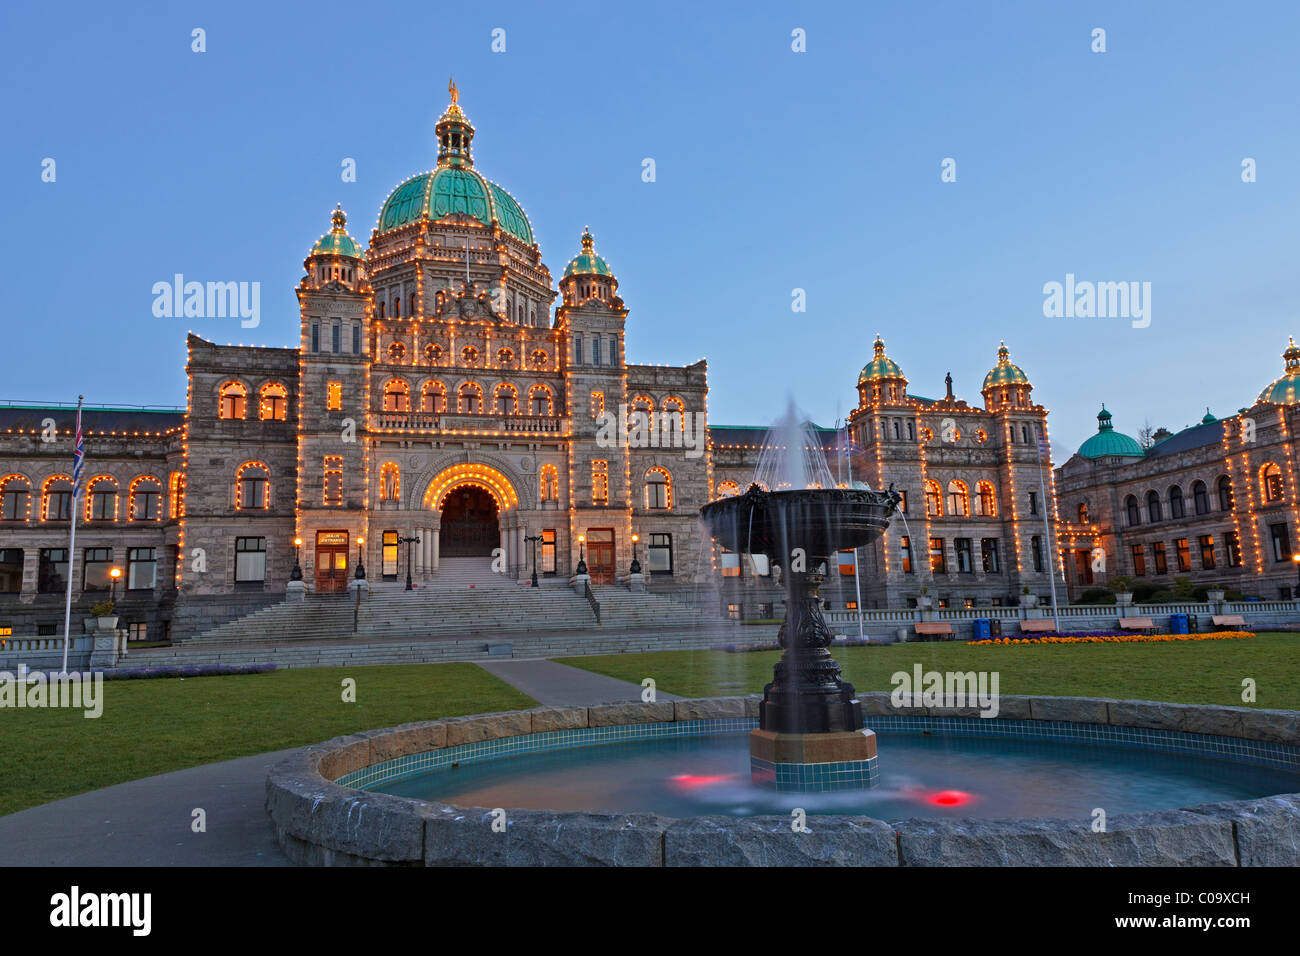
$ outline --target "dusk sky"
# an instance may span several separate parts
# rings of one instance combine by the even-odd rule
[[[574,0],[560,17],[536,4],[316,3],[292,11],[273,3],[9,4],[0,16],[0,66],[9,95],[0,164],[6,340],[0,400],[183,405],[186,330],[218,342],[296,346],[301,262],[341,201],[354,237],[367,243],[383,200],[398,182],[435,164],[434,124],[446,105],[449,73],[476,128],[475,166],[521,201],[554,277],[577,251],[584,224],[617,274],[629,310],[626,352],[631,362],[680,365],[708,357],[712,424],[769,424],[791,396],[818,424],[831,424],[856,404],[855,382],[878,332],[918,395],[941,397],[949,370],[958,396],[974,403],[1002,338],[1048,408],[1058,462],[1091,434],[1103,400],[1120,430],[1135,435],[1144,422],[1175,429],[1245,406],[1282,371],[1281,351],[1300,325],[1295,259],[1300,173],[1300,8],[1288,3],[867,3],[589,4]],[[189,280],[261,283],[261,326],[244,330],[237,318],[155,318],[151,286],[179,272]],[[1149,326],[1127,318],[1044,317],[1044,286],[1075,281],[1150,283]],[[206,53],[191,52],[193,28],[206,30]],[[343,159],[356,159],[357,182],[341,181]],[[806,290],[806,312],[792,312],[792,290]],[[956,182],[940,181],[944,159],[955,159]],[[794,29],[806,31],[806,53],[791,50]],[[1092,52],[1094,28],[1105,29],[1105,53]],[[493,29],[505,30],[505,53],[492,52]],[[655,160],[656,181],[642,181],[643,159]],[[44,159],[55,160],[55,182],[41,181]],[[1254,160],[1257,182],[1242,182],[1246,158]]]

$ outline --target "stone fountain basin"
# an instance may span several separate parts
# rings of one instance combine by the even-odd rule
[[[859,489],[823,489],[764,491],[753,486],[744,494],[714,501],[701,507],[701,516],[709,527],[711,535],[730,551],[766,555],[775,563],[784,565],[790,552],[801,547],[810,556],[825,557],[837,551],[861,547],[877,539],[886,529],[899,497],[894,492]]]
[[[793,834],[788,817],[701,816],[679,819],[654,815],[507,809],[505,833],[492,830],[493,808],[468,807],[404,798],[339,784],[342,779],[364,786],[366,773],[390,761],[452,747],[493,748],[493,741],[588,728],[757,716],[758,696],[529,710],[416,723],[341,737],[299,752],[272,769],[267,781],[267,808],[279,843],[293,862],[311,865],[550,865],[673,866],[729,865],[952,866],[957,865],[1300,866],[1300,793],[1111,816],[1105,832],[1093,833],[1087,821],[1059,819],[882,821],[863,816],[817,815],[811,833]],[[1084,698],[1003,696],[997,719],[1129,728],[1186,735],[1201,746],[1256,744],[1300,767],[1300,712]],[[904,714],[954,720],[981,720],[974,708],[894,707],[887,692],[859,694],[864,714]]]

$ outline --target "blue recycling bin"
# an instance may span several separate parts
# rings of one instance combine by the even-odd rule
[[[1188,619],[1188,615],[1184,614],[1171,614],[1169,620],[1171,634],[1189,634]]]
[[[972,636],[972,640],[986,640],[991,638],[991,623],[989,619],[974,619],[972,622],[973,631]]]

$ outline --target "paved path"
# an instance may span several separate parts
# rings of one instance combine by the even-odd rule
[[[80,866],[290,866],[277,845],[264,807],[266,774],[275,763],[294,751],[289,749],[197,767],[116,785],[0,817],[0,867],[31,865]],[[544,704],[580,706],[589,704],[640,699],[640,686],[545,660],[481,662],[482,667]],[[193,833],[190,827],[194,808],[206,810],[206,833]],[[658,700],[676,699],[660,692]]]
[[[632,701],[640,701],[642,689],[639,685],[583,670],[549,660],[525,660],[477,661],[478,665],[544,705],[557,706],[583,706],[600,703]],[[677,700],[673,695],[656,692],[656,700]]]

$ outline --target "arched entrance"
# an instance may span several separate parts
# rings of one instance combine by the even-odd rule
[[[440,547],[442,556],[447,558],[489,556],[500,545],[500,531],[498,507],[492,495],[482,488],[469,484],[465,484],[451,490],[442,501]]]

